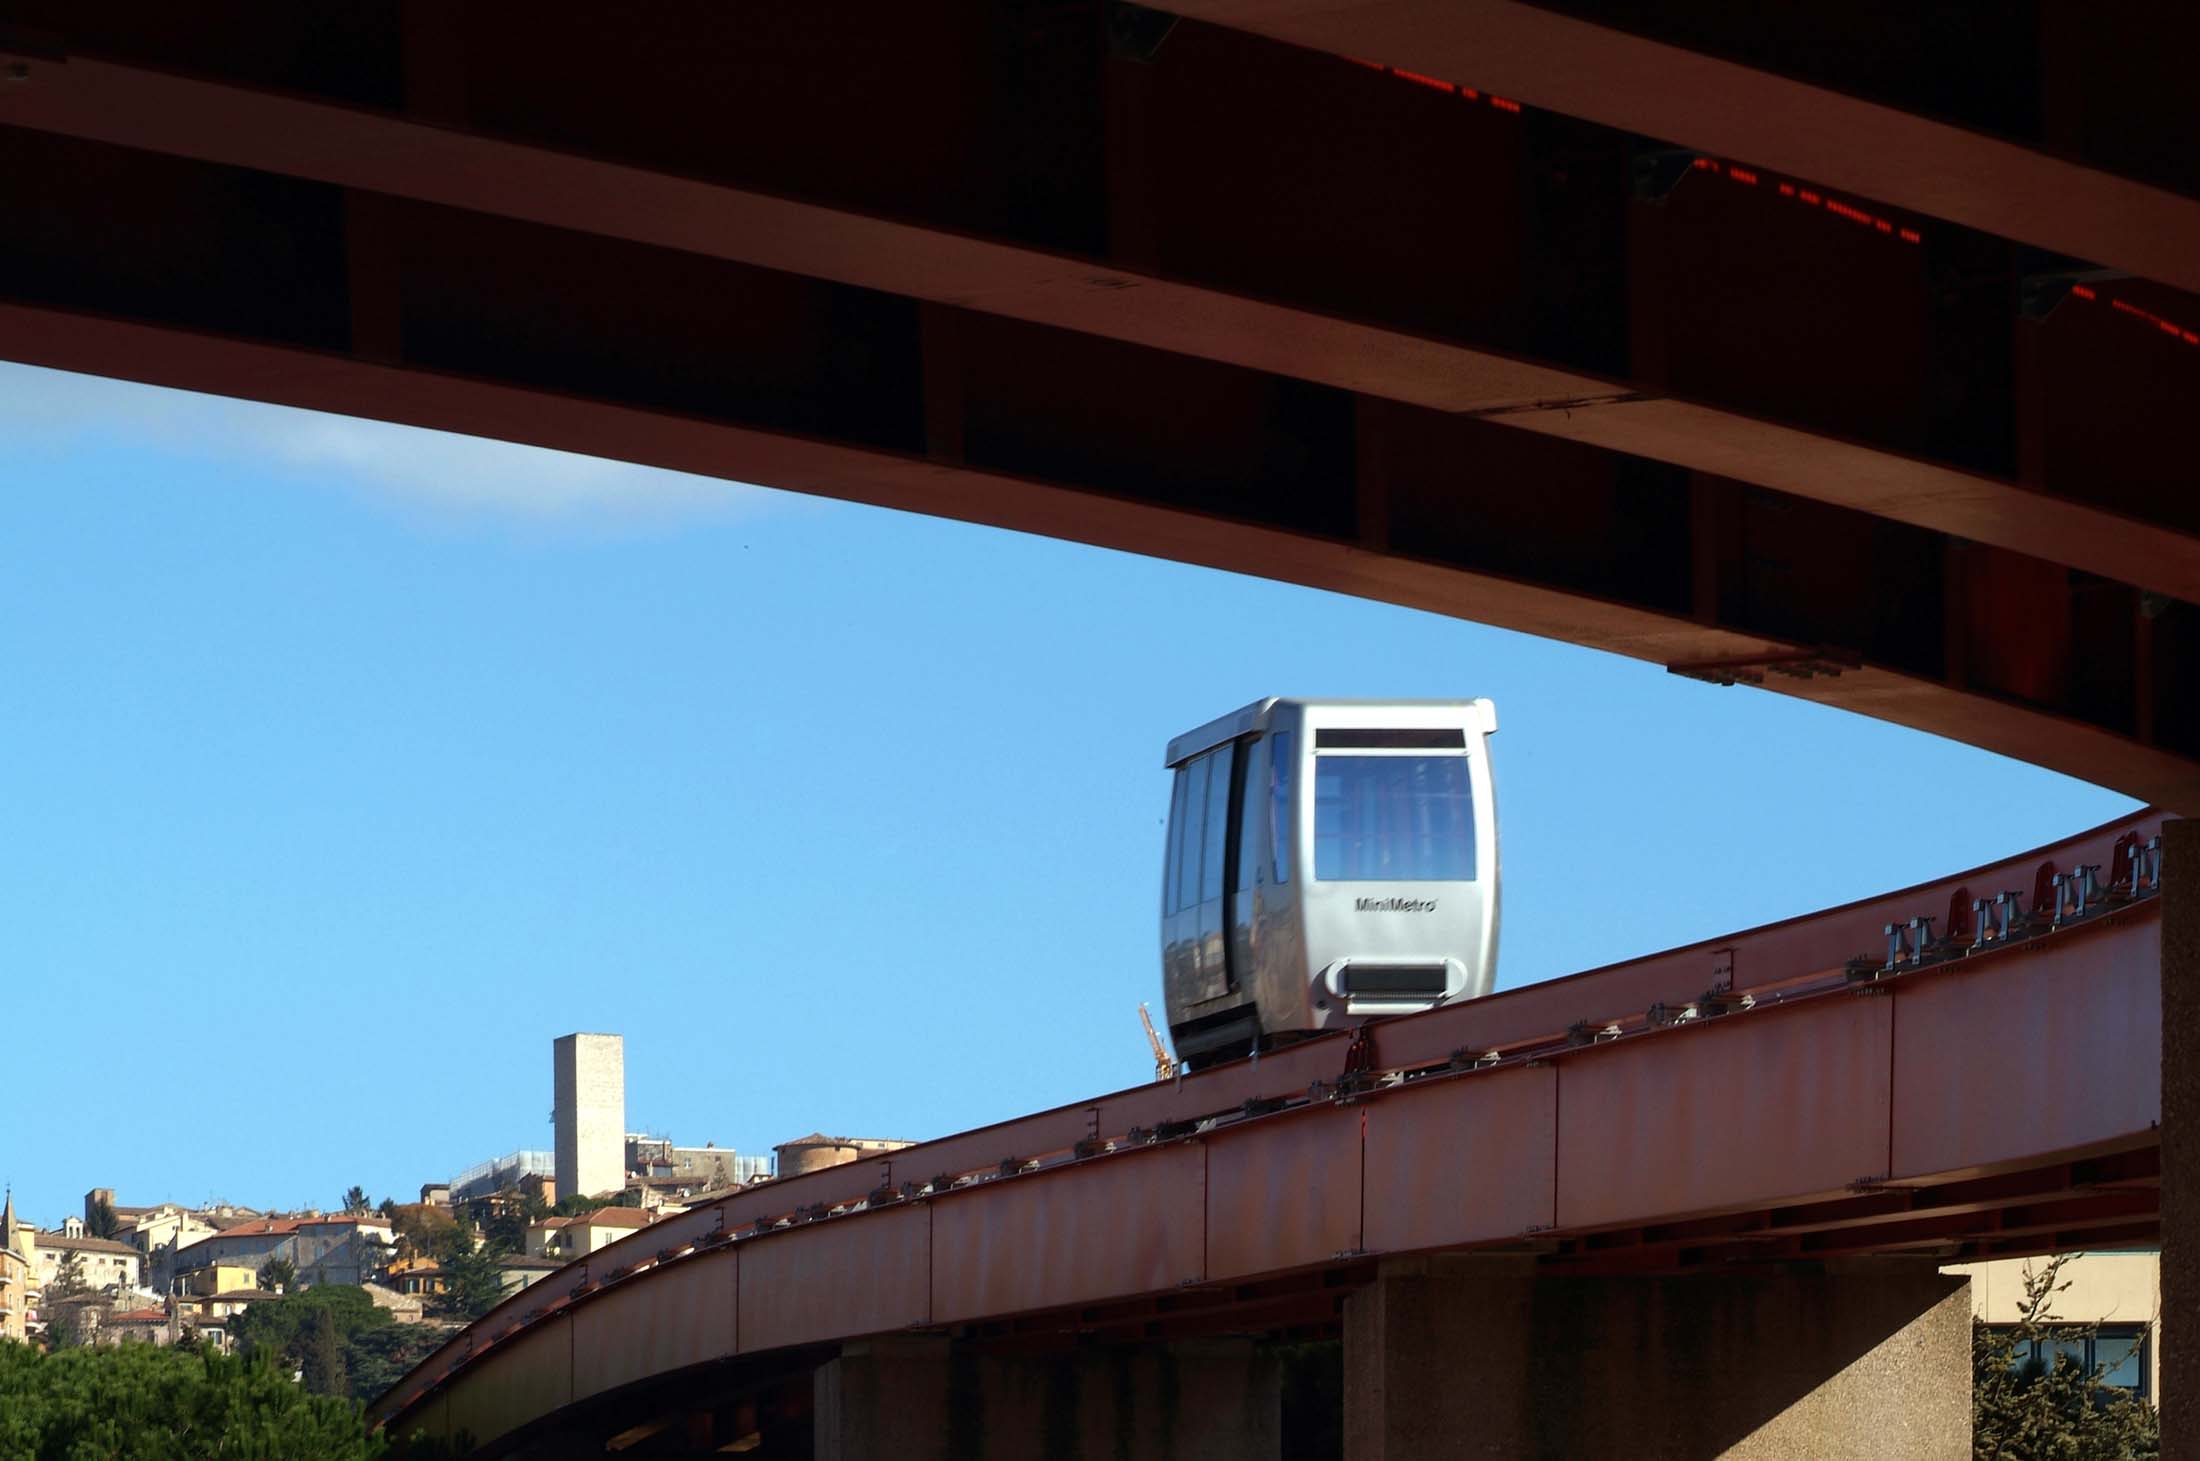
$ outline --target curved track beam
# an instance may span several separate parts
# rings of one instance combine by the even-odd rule
[[[1971,951],[1973,931],[1878,969],[1881,926],[2036,882],[2041,866],[2109,865],[2128,834],[2154,835],[2151,815],[1947,881],[1638,961],[1308,1043],[1293,1050],[752,1189],[656,1224],[523,1291],[440,1350],[373,1407],[380,1424],[487,1441],[554,1420],[561,1411],[679,1371],[917,1328],[1086,1334],[1166,1322],[1236,1329],[1318,1324],[1370,1255],[1469,1249],[1524,1251],[1555,1271],[1636,1273],[1874,1253],[1969,1257],[2147,1237],[2156,1230],[2161,1087],[2156,1063],[2127,1056],[2160,1044],[2159,904],[2150,882],[2058,927]],[[2065,1100],[2071,1070],[2086,1072],[2088,1100]]]

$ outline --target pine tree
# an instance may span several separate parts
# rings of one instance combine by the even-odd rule
[[[355,1401],[311,1395],[265,1362],[137,1344],[42,1354],[19,1345],[0,1344],[0,1456],[31,1458],[160,1458],[164,1461],[194,1461],[198,1458],[254,1458],[264,1461],[365,1461],[388,1454],[382,1438],[366,1436]]]
[[[2052,1313],[2053,1296],[2070,1286],[2058,1277],[2068,1255],[2058,1255],[2038,1271],[2026,1273],[2026,1295],[2016,1326],[1998,1327],[1974,1323],[1974,1457],[1979,1461],[2142,1461],[2160,1454],[2159,1422],[2155,1410],[2143,1400],[2102,1385],[2100,1373],[2060,1352],[2047,1368],[2031,1358],[2033,1341],[2072,1341],[2095,1337],[2100,1326],[2062,1324]]]
[[[89,1286],[84,1278],[81,1255],[72,1250],[65,1253],[58,1266],[54,1280],[45,1286],[44,1299],[48,1304],[89,1293]]]

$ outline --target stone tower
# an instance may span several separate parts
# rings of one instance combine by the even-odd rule
[[[625,1133],[622,1035],[577,1032],[554,1040],[555,1181],[558,1194],[591,1196],[620,1189],[625,1185]]]
[[[34,1231],[16,1219],[10,1187],[0,1208],[0,1338],[19,1342],[27,1339],[30,1287],[36,1272],[36,1246]]]

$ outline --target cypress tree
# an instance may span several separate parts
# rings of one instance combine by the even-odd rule
[[[318,1395],[341,1396],[347,1394],[347,1387],[343,1348],[332,1313],[322,1307],[316,1313],[303,1358],[303,1383],[308,1391]]]

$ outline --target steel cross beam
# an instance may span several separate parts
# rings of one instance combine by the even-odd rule
[[[1814,84],[1656,35],[1680,23],[1651,6],[1536,4],[1512,0],[1170,0],[1169,11],[1336,54],[1366,58],[1476,86],[1572,116],[1812,179],[1915,212],[2133,272],[2187,290],[2200,290],[2200,199],[2110,171],[2085,157],[2012,140],[1865,96],[1876,78],[1858,75],[1848,89]],[[2047,4],[2040,49],[2043,70],[2075,67],[2073,54],[2055,54],[2056,41],[2120,28],[2077,5]],[[1756,7],[1695,6],[1699,19],[1739,40],[1783,28]],[[2127,32],[2112,37],[2123,53],[2157,47],[2189,55],[2173,36]],[[2108,70],[2096,108],[2156,108],[2164,102],[2115,93],[2115,72]],[[2022,26],[2018,12],[1979,11],[1976,24]],[[1612,26],[1567,14],[1568,9],[1611,12]],[[1994,65],[1974,51],[1950,55],[1948,64]],[[1880,43],[1892,51],[1906,39],[1888,25]],[[2189,22],[2166,10],[2154,19],[2176,30]]]
[[[1783,420],[1617,372],[1538,362],[1513,345],[1448,338],[1435,321],[1400,326],[1174,277],[1126,257],[1086,258],[665,171],[648,165],[327,102],[76,55],[60,61],[8,51],[0,36],[0,64],[24,67],[24,79],[0,90],[0,124],[332,184],[348,190],[455,207],[785,271],[1227,363],[1630,453],[1961,537],[2184,599],[2200,601],[2200,534],[2087,502],[2069,486],[2026,483],[1859,437]],[[2200,204],[2191,204],[2193,227],[2180,237],[2200,239]]]

